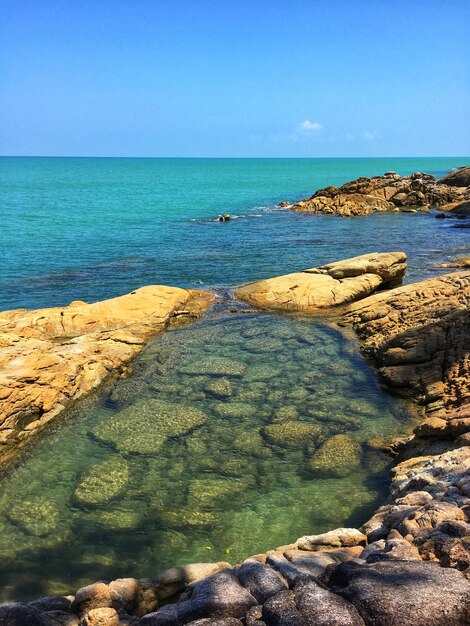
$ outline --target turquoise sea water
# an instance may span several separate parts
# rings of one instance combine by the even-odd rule
[[[262,313],[231,313],[230,285],[376,250],[405,250],[409,256],[408,281],[436,274],[435,264],[469,250],[468,230],[452,228],[453,220],[436,220],[432,215],[390,214],[351,219],[292,214],[275,206],[279,201],[309,196],[316,188],[390,170],[405,174],[418,169],[440,175],[465,161],[461,159],[227,159],[4,159],[0,159],[2,185],[0,309],[65,304],[74,299],[99,300],[151,283],[218,287],[219,300],[203,320],[155,337],[134,362],[134,375],[105,386],[99,393],[74,406],[24,454],[18,466],[0,478],[0,599],[28,599],[43,595],[70,592],[94,580],[126,576],[149,577],[172,565],[200,561],[239,561],[245,557],[335,526],[359,525],[387,495],[390,461],[369,445],[373,439],[409,431],[416,415],[406,403],[385,393],[358,351],[358,345],[335,327],[316,318]],[[237,217],[227,224],[210,220],[225,211]]]
[[[274,210],[278,202],[306,197],[316,189],[331,184],[340,184],[362,175],[371,176],[391,170],[404,174],[419,170],[439,175],[467,162],[464,158],[351,159],[196,159],[0,158],[0,308],[35,307],[65,304],[74,299],[93,301],[127,292],[139,286],[152,283],[191,286],[233,285],[245,281],[295,270],[369,251],[403,249],[410,255],[409,280],[426,275],[435,262],[460,250],[468,242],[468,232],[423,215],[378,215],[350,220],[332,217],[315,217]],[[227,224],[208,221],[222,212],[240,217]]]

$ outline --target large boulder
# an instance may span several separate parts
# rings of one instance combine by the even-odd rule
[[[302,616],[304,624],[319,626],[364,626],[364,621],[355,606],[347,601],[339,595],[335,594],[321,586],[316,581],[311,581],[298,583],[294,590],[297,608]]]
[[[437,181],[439,184],[443,184],[451,186],[464,187],[470,186],[470,166],[464,166],[454,170],[448,174]]]
[[[461,572],[448,568],[442,568],[435,564],[421,561],[383,561],[373,564],[360,564],[349,562],[338,565],[330,575],[329,586],[333,592],[339,594],[354,605],[367,624],[376,624],[382,626],[400,626],[404,624],[413,624],[413,626],[461,626],[470,623],[470,581]]]
[[[428,411],[435,411],[463,405],[470,400],[470,391],[468,383],[470,375],[470,318],[469,314],[470,296],[470,271],[466,270],[429,279],[370,296],[358,303],[350,304],[344,319],[345,324],[351,323],[358,336],[363,340],[363,351],[379,369],[382,381],[401,395],[410,397],[426,406]]]
[[[141,621],[142,626],[152,626],[162,624],[169,626],[178,626],[182,623],[186,623],[204,618],[218,618],[222,620],[229,617],[242,618],[251,607],[259,603],[245,588],[241,586],[233,570],[224,570],[195,583],[190,587],[178,603],[166,606],[155,612],[144,617]]]
[[[32,606],[13,602],[11,603],[0,604],[0,626],[54,626],[52,621],[41,611],[37,608]]]
[[[236,289],[236,296],[252,305],[264,308],[312,312],[322,309],[334,307],[359,300],[371,294],[379,288],[401,282],[406,269],[406,255],[400,251],[393,253],[373,253],[306,270],[242,285]]]

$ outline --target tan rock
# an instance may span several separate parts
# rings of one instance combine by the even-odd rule
[[[351,547],[361,545],[365,545],[367,541],[367,537],[357,529],[351,528],[340,528],[318,535],[304,536],[297,540],[296,545],[300,550],[307,550],[314,551],[334,548]]]
[[[236,290],[236,296],[252,305],[264,308],[311,312],[346,304],[368,296],[379,288],[390,283],[400,282],[406,270],[406,255],[400,252],[395,253],[373,253],[299,272],[246,284]]]
[[[362,215],[377,212],[398,210],[413,211],[428,211],[430,206],[439,206],[445,210],[443,205],[457,201],[470,200],[469,186],[455,186],[450,177],[436,181],[433,176],[417,172],[409,176],[401,177],[395,174],[388,174],[371,178],[363,177],[346,183],[339,188],[332,186],[316,191],[314,195],[293,205],[290,210],[315,214],[332,214],[347,217]],[[462,184],[467,179],[461,178]]]
[[[83,619],[80,626],[119,626],[120,622],[119,617],[117,611],[113,608],[97,608],[88,612]]]
[[[91,584],[78,590],[72,603],[71,608],[73,612],[84,615],[94,609],[111,607],[113,602],[113,597],[107,584],[101,583],[94,583],[96,584]]]
[[[470,332],[470,270],[445,275],[370,296],[358,303],[350,305],[343,323],[351,323],[358,336],[363,340],[363,350],[380,370],[381,379],[396,392],[424,404],[429,412],[460,406],[470,401],[470,354],[469,350]],[[438,418],[448,419],[451,414],[439,413]],[[433,422],[435,426],[442,426],[441,422]]]
[[[150,336],[163,330],[172,316],[183,306],[200,310],[209,302],[210,294],[163,286],[147,286],[123,296],[92,304],[73,302],[70,306],[30,311],[23,309],[0,312],[0,461],[9,459],[15,451],[63,410],[67,404],[94,389],[110,375],[122,373],[130,361],[141,349]]]

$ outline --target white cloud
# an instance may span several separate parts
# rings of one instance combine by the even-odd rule
[[[376,134],[372,132],[368,131],[365,131],[364,136],[365,139],[369,140],[373,140],[376,138]]]
[[[322,125],[321,124],[317,122],[313,122],[307,119],[308,120],[304,120],[301,124],[299,124],[298,130],[305,132],[311,132],[318,131],[322,129]]]

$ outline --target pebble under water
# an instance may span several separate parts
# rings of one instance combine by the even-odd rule
[[[198,322],[157,336],[134,362],[134,374],[109,386],[94,403],[89,403],[41,438],[18,467],[2,478],[0,501],[0,599],[30,599],[47,594],[68,593],[95,580],[126,576],[151,577],[168,567],[192,562],[224,560],[235,563],[246,557],[295,540],[298,536],[326,531],[337,526],[361,524],[387,494],[390,459],[363,444],[369,440],[407,431],[413,423],[407,403],[384,393],[358,351],[357,345],[332,326],[314,319],[265,313],[235,315],[217,310]]]

